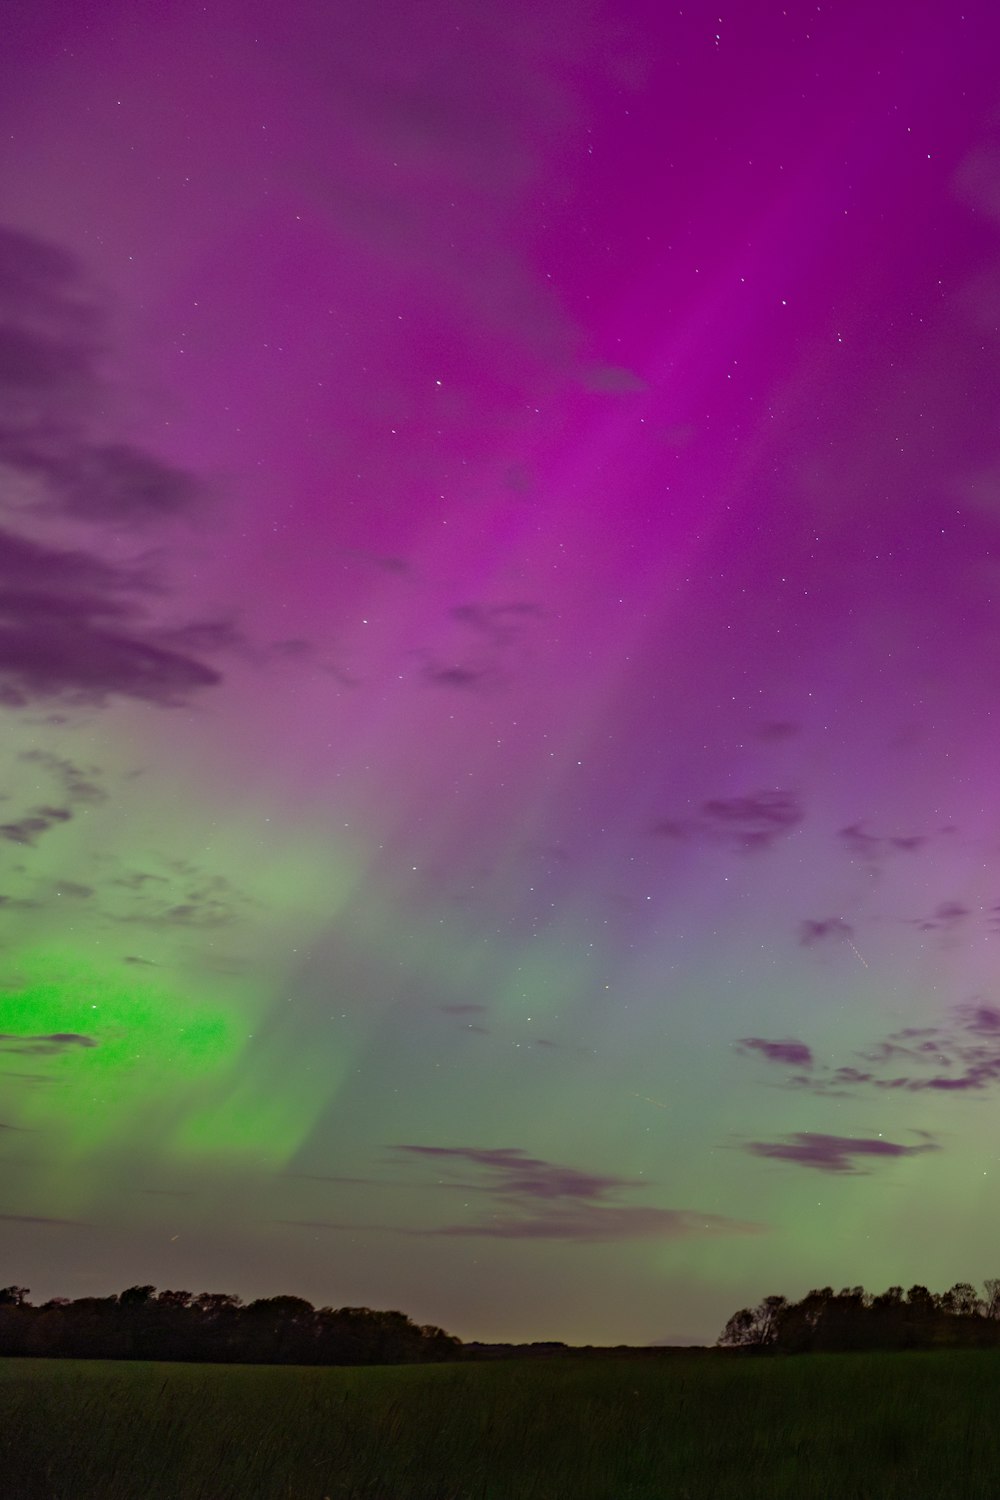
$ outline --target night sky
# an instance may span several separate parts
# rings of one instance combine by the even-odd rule
[[[645,0],[317,0],[100,4],[26,0],[5,8],[0,127],[0,1277],[44,1297],[104,1294],[135,1282],[399,1309],[469,1339],[711,1342],[737,1306],[822,1285],[948,1284],[1000,1274],[1000,22],[993,2]]]

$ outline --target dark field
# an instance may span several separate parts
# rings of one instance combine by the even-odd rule
[[[368,1368],[214,1366],[0,1359],[0,1492],[5,1500],[344,1500],[819,1500],[996,1500],[1000,1493],[1000,1353],[990,1351],[819,1356],[757,1360],[675,1356],[646,1360],[604,1359]]]

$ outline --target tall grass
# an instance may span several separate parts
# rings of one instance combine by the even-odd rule
[[[1000,1350],[737,1360],[675,1356],[658,1360],[584,1360],[356,1369],[0,1360],[0,1492],[5,1500],[464,1500],[922,1500],[994,1500],[1000,1497]]]

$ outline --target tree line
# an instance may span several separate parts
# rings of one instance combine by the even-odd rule
[[[109,1297],[53,1298],[37,1306],[28,1301],[29,1288],[17,1286],[0,1287],[0,1355],[254,1363],[366,1365],[450,1360],[461,1356],[461,1340],[436,1326],[419,1326],[400,1311],[378,1311],[366,1307],[318,1308],[299,1296],[283,1295],[257,1299],[246,1304],[234,1294],[155,1289],[153,1285],[135,1285]]]
[[[834,1292],[831,1287],[810,1290],[798,1303],[776,1294],[765,1297],[755,1308],[742,1308],[731,1316],[717,1342],[718,1347],[760,1352],[791,1353],[856,1350],[892,1350],[938,1347],[1000,1347],[1000,1277],[986,1280],[982,1297],[970,1282],[957,1282],[945,1293],[932,1293],[923,1285],[914,1285],[907,1291],[896,1285],[879,1294],[868,1294],[861,1285]]]

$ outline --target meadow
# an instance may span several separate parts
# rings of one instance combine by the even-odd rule
[[[461,1500],[897,1500],[995,1500],[1000,1493],[1000,1352],[944,1351],[757,1359],[675,1355],[652,1359],[604,1358],[365,1368],[238,1366],[26,1359],[0,1359],[0,1492],[6,1500]]]

